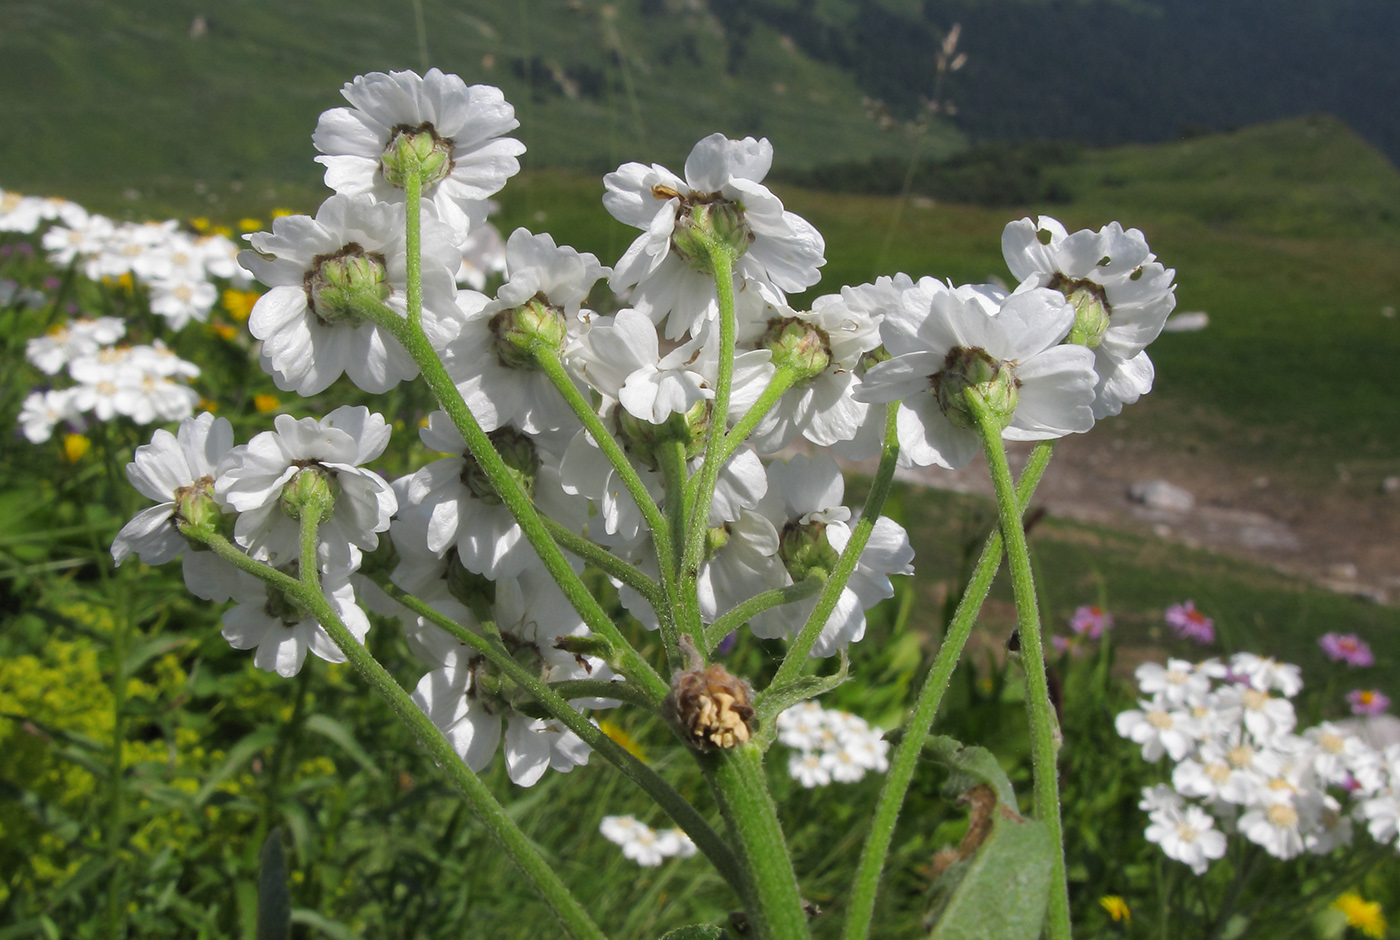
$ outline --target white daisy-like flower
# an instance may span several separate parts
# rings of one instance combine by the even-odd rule
[[[536,344],[547,343],[563,354],[569,324],[578,314],[594,283],[608,272],[593,255],[555,244],[550,235],[534,235],[522,228],[513,232],[506,246],[508,278],[493,302],[472,291],[462,291],[457,298],[462,320],[459,336],[446,346],[444,364],[483,429],[489,431],[512,423],[529,433],[557,430],[576,423],[575,415],[551,380],[539,369],[532,350]]]
[[[766,284],[779,291],[801,291],[819,281],[818,269],[823,263],[824,241],[814,227],[793,213],[784,210],[780,201],[761,183],[772,165],[772,146],[766,139],[734,141],[716,133],[698,142],[686,161],[684,180],[661,166],[627,163],[605,177],[604,207],[616,218],[643,231],[615,267],[610,283],[619,292],[635,286],[630,303],[657,323],[667,320],[667,336],[675,340],[688,333],[697,336],[701,323],[718,318],[718,301],[713,279],[698,259],[687,260],[686,234],[697,215],[708,215],[713,228],[723,230],[741,253],[734,263],[735,288],[742,291],[747,283]]]
[[[32,235],[44,222],[55,220],[70,228],[82,227],[89,215],[80,205],[58,197],[40,197],[26,196],[17,192],[0,190],[0,232],[15,232]]]
[[[41,244],[48,254],[49,259],[55,266],[66,267],[77,262],[82,264],[84,272],[90,279],[98,279],[101,275],[94,260],[104,251],[116,230],[116,224],[109,218],[95,214],[85,218],[73,220],[63,226],[53,226],[42,235]]]
[[[503,136],[518,126],[513,109],[498,88],[486,85],[467,86],[459,76],[432,68],[423,77],[412,71],[376,72],[358,76],[340,91],[352,107],[331,109],[321,114],[312,142],[323,155],[315,159],[326,167],[325,185],[345,195],[372,195],[376,201],[404,201],[400,147],[410,150],[422,160],[428,173],[422,189],[423,198],[431,202],[438,216],[452,228],[458,245],[468,236],[475,204],[498,192],[519,169],[518,157],[526,148],[517,140]]]
[[[1230,671],[1236,675],[1246,677],[1251,687],[1263,691],[1278,690],[1287,698],[1295,697],[1303,686],[1300,667],[1296,665],[1281,663],[1271,657],[1263,657],[1247,652],[1240,652],[1231,657],[1229,664]]]
[[[712,623],[729,610],[759,593],[784,587],[791,579],[778,556],[780,536],[772,521],[757,511],[745,508],[732,520],[711,528],[707,541],[708,558],[702,565],[697,582],[697,590],[703,622]]]
[[[1362,801],[1357,810],[1358,818],[1364,820],[1371,837],[1378,843],[1384,845],[1400,842],[1400,789],[1391,787],[1377,793]]]
[[[1042,215],[1036,222],[1028,218],[1010,223],[1003,232],[1003,257],[1020,284],[1018,291],[1048,287],[1061,291],[1077,309],[1076,327],[1069,340],[1094,349],[1097,376],[1094,417],[1113,415],[1151,389],[1154,369],[1143,349],[1157,337],[1175,305],[1173,272],[1157,262],[1140,230],[1124,230],[1116,221],[1097,232],[1084,230],[1070,234],[1058,221]]]
[[[1157,663],[1147,662],[1140,665],[1135,673],[1142,694],[1154,696],[1159,694],[1172,705],[1193,705],[1201,701],[1210,689],[1210,677],[1196,671],[1192,663],[1183,660],[1169,659],[1165,667]]]
[[[686,414],[700,402],[715,397],[712,381],[698,361],[703,354],[701,337],[693,338],[662,355],[657,327],[648,317],[631,308],[625,308],[614,316],[590,317],[566,351],[567,360],[574,373],[603,395],[605,412],[610,402],[619,403],[630,415],[653,424],[661,425],[673,414]]]
[[[789,583],[831,573],[851,536],[851,511],[843,505],[844,480],[834,459],[823,453],[812,459],[801,454],[786,462],[776,461],[768,468],[770,495],[758,506],[780,532],[778,555],[785,566]],[[864,636],[866,610],[894,594],[890,575],[912,575],[913,550],[902,526],[887,517],[878,518],[858,562],[812,650],[812,656],[829,656]],[[796,636],[817,604],[817,594],[757,614],[749,624],[759,637]]]
[[[410,644],[418,658],[432,670],[421,679],[412,697],[425,714],[439,727],[472,771],[484,770],[503,741],[508,772],[514,783],[529,788],[549,769],[566,772],[587,762],[591,750],[579,737],[556,720],[533,718],[516,710],[513,685],[500,680],[490,663],[476,651],[420,617],[409,633]],[[587,636],[587,628],[552,579],[528,573],[520,579],[504,577],[495,582],[491,608],[502,637],[517,662],[538,673],[544,682],[589,678],[610,678],[612,674],[601,660],[565,653],[554,645],[559,636]],[[451,596],[430,602],[436,609],[468,629],[478,630],[477,621],[467,607]],[[576,703],[585,707],[607,707],[606,701],[586,700]]]
[[[1160,845],[1167,856],[1188,865],[1196,875],[1203,875],[1208,868],[1210,861],[1224,856],[1228,844],[1225,835],[1215,828],[1213,818],[1198,806],[1188,805],[1176,811],[1162,810],[1153,813],[1145,833],[1147,839]]]
[[[1229,685],[1216,691],[1216,698],[1223,707],[1241,709],[1241,718],[1245,727],[1258,743],[1266,743],[1281,735],[1292,731],[1296,724],[1296,713],[1289,699],[1272,696],[1266,691],[1246,685]]]
[[[368,296],[380,300],[400,316],[406,317],[407,266],[403,206],[374,202],[370,196],[328,198],[313,217],[287,216],[272,220],[273,231],[247,236],[254,249],[239,254],[240,263],[270,289],[257,300],[249,319],[249,330],[263,342],[261,357],[279,388],[307,396],[321,392],[344,373],[363,390],[380,393],[418,374],[417,366],[396,339],[352,309],[357,299]],[[423,329],[437,349],[455,336],[458,321],[451,272],[458,262],[448,229],[426,217],[422,229]]]
[[[213,488],[218,466],[234,445],[233,428],[228,420],[203,413],[182,421],[175,435],[161,428],[155,432],[150,443],[137,448],[126,468],[127,478],[137,490],[158,504],[141,512],[125,525],[114,540],[111,550],[114,561],[118,566],[132,553],[147,565],[163,564],[179,556],[189,544],[177,528],[182,500],[204,495],[218,504]]]
[[[789,758],[788,767],[789,776],[805,788],[810,789],[829,785],[832,781],[832,772],[822,752],[803,750],[792,753]]]
[[[630,815],[622,816],[606,816],[601,820],[599,830],[604,837],[622,848],[624,856],[643,867],[658,867],[667,857],[689,857],[695,854],[696,848],[689,838],[679,829],[655,830],[640,822]]]
[[[26,358],[44,373],[53,376],[72,360],[82,356],[96,354],[103,346],[115,343],[125,334],[125,322],[117,317],[77,318],[54,327],[41,336],[29,339],[26,343]]]
[[[33,391],[24,399],[18,419],[19,425],[26,439],[35,444],[42,443],[50,439],[56,426],[60,423],[77,419],[83,410],[77,407],[72,389]]]
[[[215,481],[215,495],[239,515],[234,527],[235,538],[254,557],[280,567],[298,558],[299,523],[282,508],[283,489],[305,471],[324,474],[334,493],[334,510],[322,523],[317,534],[323,570],[350,570],[358,567],[362,550],[373,550],[378,544],[377,533],[387,530],[398,502],[389,484],[377,474],[359,466],[380,456],[388,442],[391,430],[384,418],[362,406],[342,406],[320,420],[279,415],[274,421],[276,430],[260,433],[228,454]]]
[[[1142,708],[1121,712],[1115,718],[1115,727],[1119,735],[1141,745],[1143,760],[1156,761],[1165,753],[1175,761],[1180,761],[1192,751],[1195,745],[1195,729],[1193,720],[1185,710],[1170,707],[1166,702],[1140,702]]]
[[[308,650],[327,662],[344,663],[346,657],[313,615],[270,583],[238,570],[238,582],[232,596],[237,604],[224,613],[222,635],[236,649],[255,649],[254,665],[288,679],[301,670]],[[321,578],[321,589],[341,621],[361,644],[370,628],[368,617],[356,603],[349,570],[326,571]],[[296,576],[294,563],[285,572]]]
[[[406,490],[407,502],[427,515],[426,543],[428,550],[439,555],[454,546],[460,562],[467,569],[491,579],[518,575],[529,566],[538,564],[538,557],[515,519],[467,449],[466,443],[445,412],[433,412],[419,435],[425,445],[437,451],[455,455],[427,464],[412,477]],[[583,527],[588,507],[585,501],[570,497],[561,485],[559,460],[547,439],[537,438],[506,425],[489,434],[510,472],[543,513],[575,532]]]
[[[901,306],[888,311],[879,331],[892,358],[869,368],[857,396],[869,402],[900,402],[898,417],[899,445],[919,467],[934,464],[952,469],[966,465],[980,449],[980,438],[963,396],[964,389],[976,387],[1003,424],[1002,437],[1008,440],[1045,440],[1087,430],[1093,425],[1093,353],[1084,347],[1059,344],[1074,323],[1074,311],[1057,291],[1035,290],[1009,295],[990,285],[969,285],[956,288],[926,277],[913,289],[903,293]]]
[[[1305,848],[1305,841],[1301,826],[1303,821],[1291,794],[1276,796],[1267,795],[1244,811],[1237,823],[1240,833],[1275,857],[1286,860],[1301,854]]]
[[[174,272],[150,281],[150,305],[152,312],[165,318],[174,330],[183,329],[192,319],[202,322],[207,320],[211,309],[218,299],[218,291],[202,274],[192,275],[187,272]]]

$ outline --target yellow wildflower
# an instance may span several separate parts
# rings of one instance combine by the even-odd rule
[[[210,232],[213,234],[222,235],[228,238],[232,238],[234,233],[230,227],[225,225],[217,225],[211,227]]]
[[[298,214],[296,210],[283,207],[278,207],[272,209],[270,214],[272,218],[279,218]]]
[[[91,440],[81,434],[70,433],[64,436],[63,445],[65,454],[70,463],[75,463],[85,455],[91,446]]]
[[[601,731],[625,750],[640,759],[645,759],[645,751],[637,741],[625,730],[610,719],[602,719],[598,726]]]
[[[1383,938],[1386,932],[1387,924],[1379,902],[1367,902],[1356,892],[1347,892],[1338,897],[1330,906],[1345,915],[1348,926],[1358,929],[1368,937]]]
[[[200,216],[189,219],[189,223],[190,227],[197,232],[204,233],[209,231],[211,227],[211,222],[208,217]]]
[[[218,411],[218,403],[206,398],[201,398],[197,406],[200,410],[212,413]]]
[[[255,291],[242,291],[230,288],[223,291],[221,298],[223,306],[235,320],[242,322],[248,319],[255,304],[261,295]]]
[[[230,324],[214,322],[208,325],[208,330],[226,341],[232,341],[239,335],[239,329]]]
[[[260,231],[263,227],[263,222],[259,219],[250,217],[246,217],[239,220],[238,224],[239,230],[246,233]]]
[[[1107,895],[1100,898],[1099,903],[1108,913],[1114,921],[1131,922],[1131,911],[1122,896]]]
[[[267,394],[256,394],[253,399],[254,407],[261,413],[268,413],[280,408],[280,399],[273,395]]]

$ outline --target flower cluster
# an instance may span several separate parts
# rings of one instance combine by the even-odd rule
[[[641,867],[657,867],[668,857],[688,858],[696,854],[696,846],[681,829],[654,830],[631,815],[620,816],[604,816],[600,823],[599,831],[605,838],[621,847],[625,857],[634,861]]]
[[[1142,746],[1143,759],[1154,762],[1166,754],[1174,763],[1170,783],[1145,789],[1141,807],[1149,813],[1148,839],[1199,874],[1225,853],[1228,834],[1241,836],[1278,858],[1289,859],[1305,852],[1324,855],[1353,841],[1353,820],[1365,823],[1376,842],[1400,846],[1400,745],[1378,749],[1367,742],[1356,724],[1323,722],[1298,734],[1292,701],[1302,687],[1299,667],[1241,652],[1227,661],[1145,663],[1135,671],[1142,699],[1140,708],[1121,712],[1114,721],[1119,734]]]
[[[888,769],[887,755],[890,745],[883,738],[883,730],[872,727],[858,716],[836,709],[824,709],[814,702],[808,700],[784,711],[777,719],[778,740],[795,752],[789,758],[788,768],[790,776],[806,788],[825,786],[833,782],[857,782],[868,772],[883,773]]]
[[[30,362],[47,374],[56,375],[65,369],[74,384],[63,388],[33,391],[26,397],[18,420],[27,439],[36,444],[48,440],[59,423],[79,423],[85,413],[102,422],[121,414],[140,425],[178,421],[191,415],[201,396],[188,384],[201,373],[197,365],[180,358],[161,342],[134,346],[114,344],[125,334],[125,323],[116,317],[73,319],[27,342],[26,353]]]

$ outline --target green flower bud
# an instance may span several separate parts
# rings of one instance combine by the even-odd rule
[[[708,399],[697,402],[684,416],[672,414],[666,423],[657,425],[633,415],[622,408],[616,409],[615,414],[618,432],[626,451],[650,470],[657,471],[660,464],[659,449],[661,445],[679,441],[684,443],[686,460],[692,459],[702,453],[710,422],[711,408]]]
[[[1111,311],[1102,285],[1086,280],[1071,280],[1057,273],[1049,286],[1063,293],[1075,312],[1074,324],[1064,343],[1080,345],[1093,349],[1099,346],[1110,324]]]
[[[772,362],[775,367],[792,369],[796,374],[796,381],[810,380],[821,374],[831,362],[830,338],[826,331],[812,323],[799,317],[772,318],[759,345],[772,351]]]
[[[219,532],[221,523],[225,522],[224,515],[213,495],[214,482],[211,477],[205,476],[187,486],[176,489],[174,493],[176,510],[175,523],[181,531],[198,538],[210,536]]]
[[[998,430],[1003,429],[1011,422],[1019,397],[1019,383],[1008,364],[991,356],[980,348],[954,347],[948,354],[942,370],[931,377],[931,385],[942,411],[956,427],[975,431],[978,426],[975,414],[969,408],[964,393],[969,388],[976,389],[992,411],[998,422]]]
[[[543,294],[536,294],[534,298],[519,306],[500,311],[491,318],[488,325],[495,338],[495,349],[501,365],[508,368],[532,370],[538,368],[535,356],[536,348],[558,351],[563,349],[567,336],[567,322],[562,308],[551,304]]]
[[[319,524],[330,518],[334,510],[337,487],[334,473],[314,463],[309,463],[301,468],[297,474],[283,487],[279,502],[282,509],[290,518],[300,521],[307,514]]]
[[[479,616],[490,611],[495,601],[495,583],[483,576],[469,571],[461,565],[460,560],[454,549],[449,560],[446,578],[449,593],[475,614]]]
[[[304,287],[310,308],[324,325],[347,323],[354,325],[362,321],[358,305],[368,301],[383,303],[391,296],[392,289],[388,282],[385,258],[377,252],[368,252],[353,242],[334,253],[315,257],[304,278]]]
[[[711,558],[726,545],[730,537],[727,525],[722,525],[707,529],[706,535],[705,558]]]
[[[862,375],[872,367],[880,362],[886,361],[893,358],[883,344],[874,349],[864,353],[859,361],[858,367]]]
[[[380,171],[387,183],[401,189],[406,189],[409,178],[414,175],[420,176],[423,191],[446,178],[453,169],[453,144],[451,140],[439,137],[431,123],[426,122],[415,127],[400,125],[392,129],[390,140],[380,159]]]
[[[840,555],[829,543],[826,537],[826,524],[819,521],[806,524],[789,523],[784,529],[780,537],[779,556],[795,583],[811,577],[817,577],[824,581],[834,569]]]
[[[493,447],[502,458],[506,466],[508,474],[516,480],[527,495],[533,498],[536,480],[541,464],[536,445],[527,435],[507,425],[489,433],[488,437]],[[465,463],[460,479],[472,495],[488,505],[499,505],[503,502],[496,492],[485,472],[469,453],[463,455]]]
[[[683,195],[666,187],[655,187],[652,194],[659,198],[674,198],[679,197],[681,201],[671,239],[671,249],[691,267],[702,274],[713,275],[711,252],[727,248],[735,258],[745,253],[755,237],[746,220],[742,206],[718,193],[690,193]]]
[[[295,600],[274,585],[266,584],[267,599],[264,605],[264,613],[270,618],[281,623],[288,629],[294,627],[309,616],[309,612]],[[297,563],[293,563],[282,570],[293,578],[299,577]]]

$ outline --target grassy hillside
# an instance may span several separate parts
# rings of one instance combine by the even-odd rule
[[[129,5],[91,0],[13,0],[6,5],[0,39],[0,187],[74,187],[114,197],[126,190],[176,200],[195,185],[226,199],[233,181],[260,193],[269,182],[314,184],[319,175],[309,139],[320,111],[341,104],[339,86],[362,71],[440,66],[473,82],[497,83],[516,106],[529,165],[569,166],[600,170],[640,156],[679,163],[695,140],[711,132],[768,135],[794,165],[905,152],[903,136],[879,133],[864,112],[857,83],[838,67],[818,63],[765,26],[746,33],[737,58],[735,41],[703,6],[640,0],[519,0],[514,3],[421,1],[421,32],[414,2],[302,0],[277,4],[238,0],[212,5],[195,0],[151,0]],[[933,152],[947,152],[959,145],[955,131],[935,130]]]

